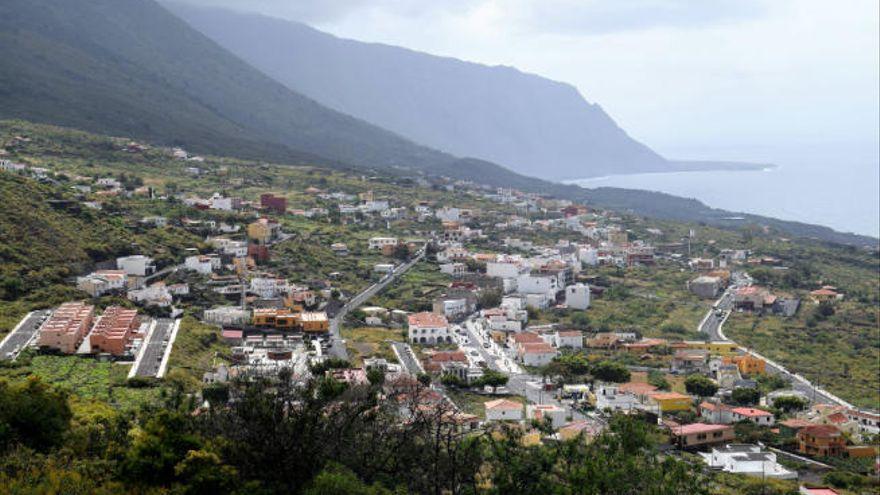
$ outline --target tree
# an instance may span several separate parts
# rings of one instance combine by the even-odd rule
[[[496,290],[484,290],[480,295],[478,300],[480,308],[484,309],[498,307],[501,303],[502,299],[502,295],[500,291]]]
[[[395,247],[393,251],[392,256],[398,260],[405,261],[409,259],[410,254],[408,246],[404,243],[398,243]]]
[[[661,372],[655,370],[651,370],[648,375],[648,383],[656,387],[660,390],[670,390],[671,386],[669,382],[666,380],[665,375]]]
[[[432,379],[430,375],[426,373],[419,373],[416,378],[419,383],[426,387],[430,385],[432,381]]]
[[[572,325],[580,329],[585,329],[589,327],[590,323],[589,317],[585,312],[581,311],[574,314],[571,319]]]
[[[489,370],[487,369],[481,377],[475,381],[475,385],[480,387],[489,386],[491,387],[494,393],[498,387],[506,385],[508,383],[509,377],[503,373],[493,370]]]
[[[204,387],[202,391],[202,397],[213,407],[221,406],[227,403],[229,399],[229,389],[227,384],[218,383],[216,384],[212,384]]]
[[[190,450],[182,461],[175,466],[175,473],[183,487],[181,493],[189,495],[208,495],[218,493],[231,493],[238,482],[238,474],[236,469],[223,463],[217,454],[203,450]]]
[[[367,485],[362,481],[348,468],[339,464],[333,463],[324,468],[312,481],[310,486],[304,492],[305,495],[391,495],[391,492],[379,484]]]
[[[731,398],[733,402],[739,405],[752,405],[757,404],[760,399],[761,395],[759,390],[752,388],[744,388],[740,387],[733,390],[731,394]]]
[[[561,355],[553,359],[542,371],[542,375],[549,376],[560,375],[567,382],[590,372],[590,363],[584,355],[580,354],[572,354],[570,353]]]
[[[609,361],[601,361],[592,368],[591,373],[596,379],[609,382],[622,383],[629,381],[631,375],[629,370],[623,364]]]
[[[445,374],[441,377],[441,382],[444,386],[457,388],[461,387],[465,385],[465,383],[459,376],[454,374],[449,373]]]
[[[773,402],[774,407],[782,411],[787,413],[789,412],[802,410],[806,408],[808,404],[806,400],[797,396],[791,395],[789,396],[783,396],[776,398]]]
[[[373,368],[367,371],[367,378],[370,384],[374,386],[382,386],[385,381],[385,374],[382,370]]]
[[[319,379],[318,395],[324,400],[331,400],[339,397],[348,387],[347,383],[339,381],[331,376],[327,376]]]
[[[69,429],[72,413],[65,393],[46,384],[36,377],[30,377],[26,380],[11,383],[0,379],[0,450],[6,450],[14,444],[21,444],[40,451],[47,450],[61,443],[65,432]]]
[[[317,376],[325,374],[326,371],[334,369],[345,369],[351,367],[351,363],[347,360],[339,358],[329,358],[317,363],[311,365],[310,369],[313,375]]]
[[[718,390],[718,386],[716,382],[705,376],[698,374],[692,374],[687,377],[685,381],[685,387],[688,393],[702,397],[706,397],[713,396]]]
[[[201,449],[200,439],[193,433],[188,415],[175,411],[163,409],[156,412],[154,416],[145,422],[122,461],[122,471],[126,479],[137,485],[160,485],[174,479],[176,466],[185,459],[189,451]]]
[[[670,323],[662,326],[661,331],[665,334],[686,334],[687,330],[684,326],[678,323]]]
[[[817,309],[817,313],[821,316],[821,320],[831,316],[835,315],[835,308],[830,302],[826,301],[822,301],[819,305]]]

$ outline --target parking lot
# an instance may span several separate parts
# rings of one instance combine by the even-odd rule
[[[51,310],[39,310],[28,314],[21,321],[0,344],[0,360],[10,360],[15,359],[18,355],[28,344],[35,336],[43,322],[51,314]]]
[[[155,377],[159,372],[162,360],[171,335],[175,320],[166,318],[161,318],[156,320],[155,326],[144,344],[144,348],[139,359],[135,364],[135,369],[134,376],[148,377]]]

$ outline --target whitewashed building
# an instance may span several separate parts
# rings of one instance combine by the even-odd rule
[[[587,284],[578,283],[565,288],[565,304],[570,308],[574,309],[585,310],[589,308],[591,300],[590,289]]]

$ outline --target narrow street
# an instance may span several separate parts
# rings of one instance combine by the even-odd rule
[[[330,342],[328,353],[335,358],[348,359],[348,353],[340,333],[340,326],[344,320],[348,312],[359,307],[381,291],[391,283],[423,259],[425,255],[427,244],[417,252],[415,257],[403,264],[397,267],[378,282],[372,285],[346,302],[330,320],[329,324]]]
[[[747,274],[737,272],[733,274],[733,283],[722,295],[700,324],[698,331],[706,335],[709,341],[730,341],[723,332],[723,324],[734,309],[734,292],[740,287],[751,285],[752,280]],[[746,353],[766,361],[766,368],[768,372],[780,375],[790,383],[792,389],[802,393],[814,403],[825,403],[841,405],[852,408],[851,404],[818,387],[803,377],[791,372],[781,365],[743,346],[738,346]]]

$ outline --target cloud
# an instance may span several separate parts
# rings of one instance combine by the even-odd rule
[[[760,0],[441,0],[177,0],[199,5],[215,6],[255,12],[270,16],[323,25],[364,17],[398,18],[403,20],[438,16],[467,18],[475,16],[489,20],[494,24],[486,28],[497,29],[505,26],[527,31],[551,34],[603,34],[612,32],[648,29],[660,27],[691,28],[752,18],[761,14],[763,10]]]
[[[536,31],[544,33],[583,34],[597,34],[657,28],[696,28],[751,19],[760,16],[764,11],[762,4],[755,0],[540,0],[520,2],[528,13],[528,17],[520,20],[521,24],[530,26]]]

